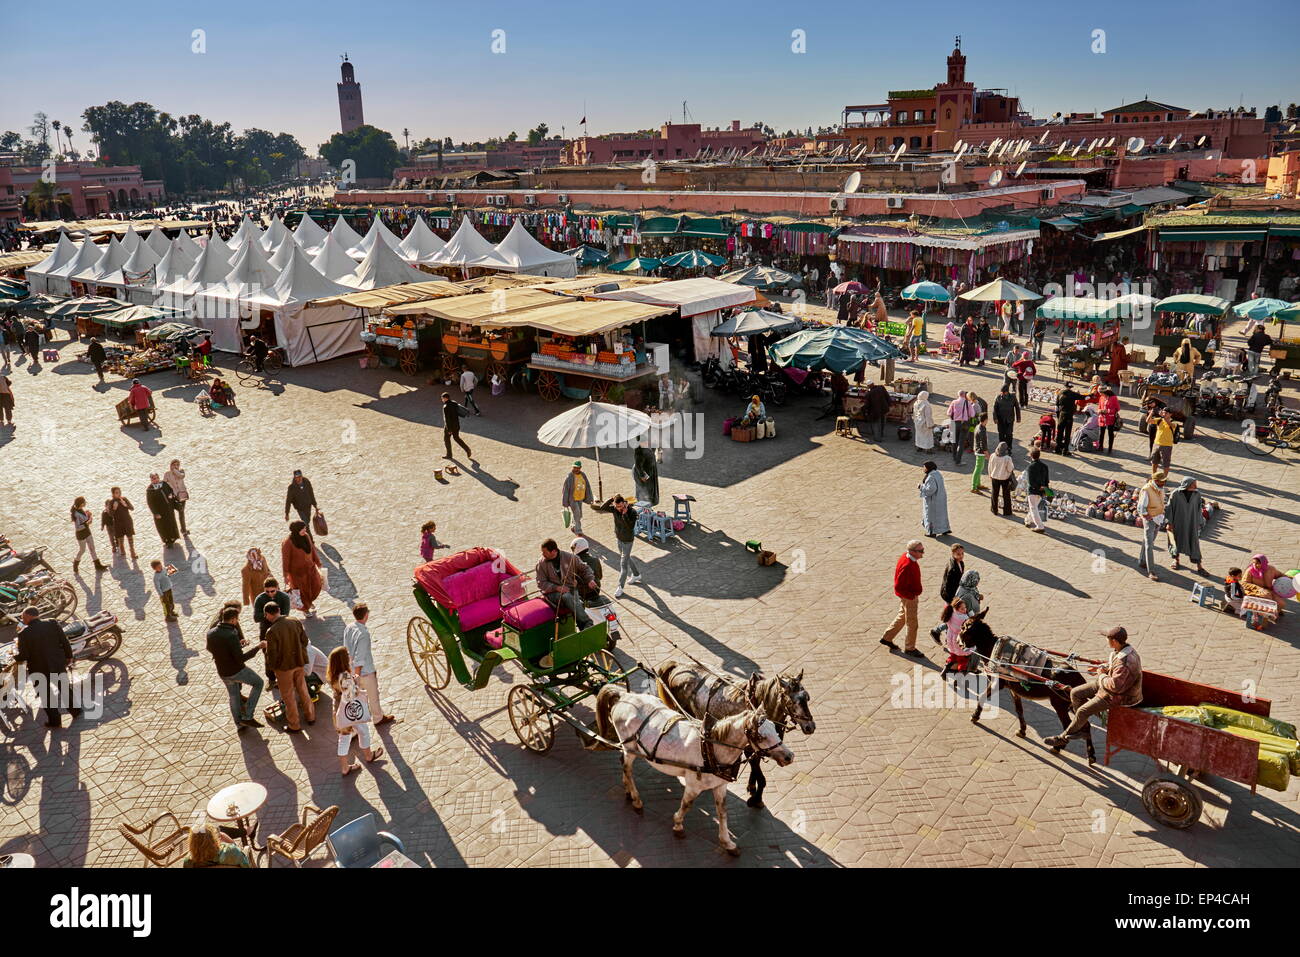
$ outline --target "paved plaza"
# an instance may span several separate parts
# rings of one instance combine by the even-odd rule
[[[421,523],[433,517],[452,548],[491,545],[530,570],[544,537],[564,537],[559,492],[573,454],[538,445],[537,426],[572,403],[545,403],[535,395],[479,396],[485,415],[466,420],[464,435],[478,461],[440,485],[432,475],[443,454],[437,387],[386,369],[360,369],[354,358],[284,372],[280,383],[239,390],[239,411],[203,418],[194,401],[199,389],[168,373],[152,376],[160,429],[121,428],[113,412],[124,385],[96,388],[89,367],[71,360],[82,347],[60,339],[62,359],[41,369],[13,368],[17,431],[0,430],[0,529],[21,546],[48,543],[56,571],[68,575],[75,548],[67,514],[74,496],[86,495],[94,515],[115,484],[136,504],[138,564],[118,558],[103,575],[82,564],[80,613],[108,609],[122,617],[126,638],[117,656],[96,666],[106,688],[103,714],[51,735],[30,718],[4,744],[0,852],[30,852],[41,866],[140,866],[144,861],[116,831],[169,810],[187,823],[219,788],[246,779],[267,785],[262,834],[283,832],[306,804],[341,807],[340,822],[372,811],[422,866],[1293,866],[1300,841],[1300,788],[1281,793],[1210,779],[1201,786],[1206,814],[1186,832],[1156,825],[1138,797],[1153,762],[1130,753],[1090,770],[1078,742],[1057,757],[1040,740],[1061,730],[1052,709],[1027,701],[1028,738],[1017,739],[1010,701],[975,727],[965,701],[890,702],[895,689],[937,673],[944,656],[923,632],[936,619],[948,541],[963,541],[996,632],[1087,657],[1105,657],[1104,628],[1124,624],[1148,669],[1272,698],[1275,717],[1300,720],[1300,627],[1294,614],[1263,634],[1187,600],[1196,573],[1163,568],[1154,583],[1135,570],[1140,530],[1081,517],[1053,522],[1044,536],[990,514],[988,496],[969,493],[970,457],[957,469],[943,451],[923,455],[891,434],[883,446],[837,435],[808,397],[776,410],[777,438],[745,445],[721,437],[721,422],[744,403],[705,394],[702,456],[669,451],[660,473],[661,494],[692,493],[698,522],[670,545],[636,544],[645,584],[629,586],[620,659],[650,664],[687,653],[731,674],[803,670],[818,730],[786,739],[797,755],[789,769],[768,768],[767,810],[746,808],[743,780],[730,788],[730,823],[744,854],[735,862],[718,849],[712,801],[705,795],[688,814],[684,841],[669,831],[681,784],[637,763],[644,817],[625,804],[615,756],[585,751],[565,727],[545,757],[521,749],[503,706],[519,672],[504,669],[484,690],[428,692],[413,671],[404,642]],[[351,600],[369,602],[385,708],[402,720],[382,730],[385,759],[341,780],[327,711],[299,737],[268,728],[236,735],[203,635],[221,601],[238,595],[245,552],[260,546],[278,573],[285,487],[295,467],[311,478],[331,529],[322,546],[329,581],[307,633],[326,652],[340,643]],[[1171,484],[1191,475],[1222,509],[1205,530],[1204,561],[1215,583],[1259,550],[1284,569],[1296,566],[1299,489],[1295,455],[1254,456],[1240,442],[1239,422],[1201,421],[1195,440],[1175,447]],[[954,536],[926,543],[920,662],[887,652],[876,641],[896,611],[891,574],[904,542],[920,535],[919,463],[933,454],[945,476]],[[175,457],[188,469],[190,540],[171,552],[181,621],[165,624],[147,564],[162,553],[143,500],[148,477]],[[1048,457],[1054,488],[1090,498],[1113,475],[1140,483],[1146,476],[1146,437],[1131,427],[1119,434],[1115,456]],[[936,401],[963,387],[993,398],[1002,372],[922,362]],[[604,454],[603,492],[632,492],[629,451]],[[611,519],[597,514],[584,523],[598,555],[617,561]],[[761,568],[743,544],[752,538],[778,553],[778,564]],[[1041,407],[1017,427],[1017,469]],[[1135,422],[1135,399],[1123,397],[1125,419]]]

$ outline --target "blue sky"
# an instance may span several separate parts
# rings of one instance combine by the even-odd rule
[[[431,2],[333,0],[196,3],[67,1],[56,5],[26,4],[9,7],[0,98],[0,129],[23,129],[37,109],[78,128],[83,108],[113,99],[146,101],[173,114],[197,112],[213,120],[294,133],[310,153],[336,129],[339,54],[348,51],[362,87],[367,121],[384,129],[473,140],[545,123],[574,135],[585,108],[591,134],[653,126],[681,118],[684,99],[694,120],[708,126],[760,120],[779,129],[835,124],[845,103],[880,102],[889,89],[925,88],[943,80],[954,34],[962,34],[969,79],[981,87],[1008,88],[1036,115],[1110,107],[1145,96],[1193,109],[1300,102],[1300,76],[1295,51],[1300,29],[1300,5],[1291,0],[1264,0],[1238,8],[1195,0],[1097,0],[1089,4],[970,2],[875,4],[834,0],[796,4],[758,0],[734,4]],[[192,53],[192,31],[206,32],[206,53]],[[505,30],[505,53],[492,53],[492,31]],[[791,52],[794,30],[805,31],[806,53]],[[1093,53],[1093,30],[1105,30],[1105,53]]]

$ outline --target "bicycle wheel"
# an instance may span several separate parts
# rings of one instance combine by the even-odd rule
[[[245,358],[240,360],[236,368],[236,374],[241,384],[244,384],[257,375],[254,369],[251,359]]]
[[[264,371],[268,374],[278,373],[283,367],[283,361],[277,351],[273,351],[268,354],[264,364]]]

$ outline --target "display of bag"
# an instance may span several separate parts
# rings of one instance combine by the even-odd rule
[[[324,536],[328,535],[328,525],[322,512],[317,510],[313,516],[312,523],[313,529],[316,535],[320,536]]]
[[[334,716],[336,729],[341,733],[357,724],[363,724],[371,721],[371,713],[364,693],[358,689],[355,679],[350,676],[343,685],[343,692],[340,696],[340,702]]]

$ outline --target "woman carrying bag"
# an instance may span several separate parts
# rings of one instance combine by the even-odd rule
[[[351,740],[356,735],[363,759],[368,763],[372,763],[384,754],[383,746],[371,749],[370,714],[364,691],[360,689],[359,676],[352,667],[346,646],[339,646],[329,654],[327,677],[337,705],[334,714],[335,729],[338,733],[338,753],[341,775],[345,777],[362,767],[360,763],[350,759]]]

